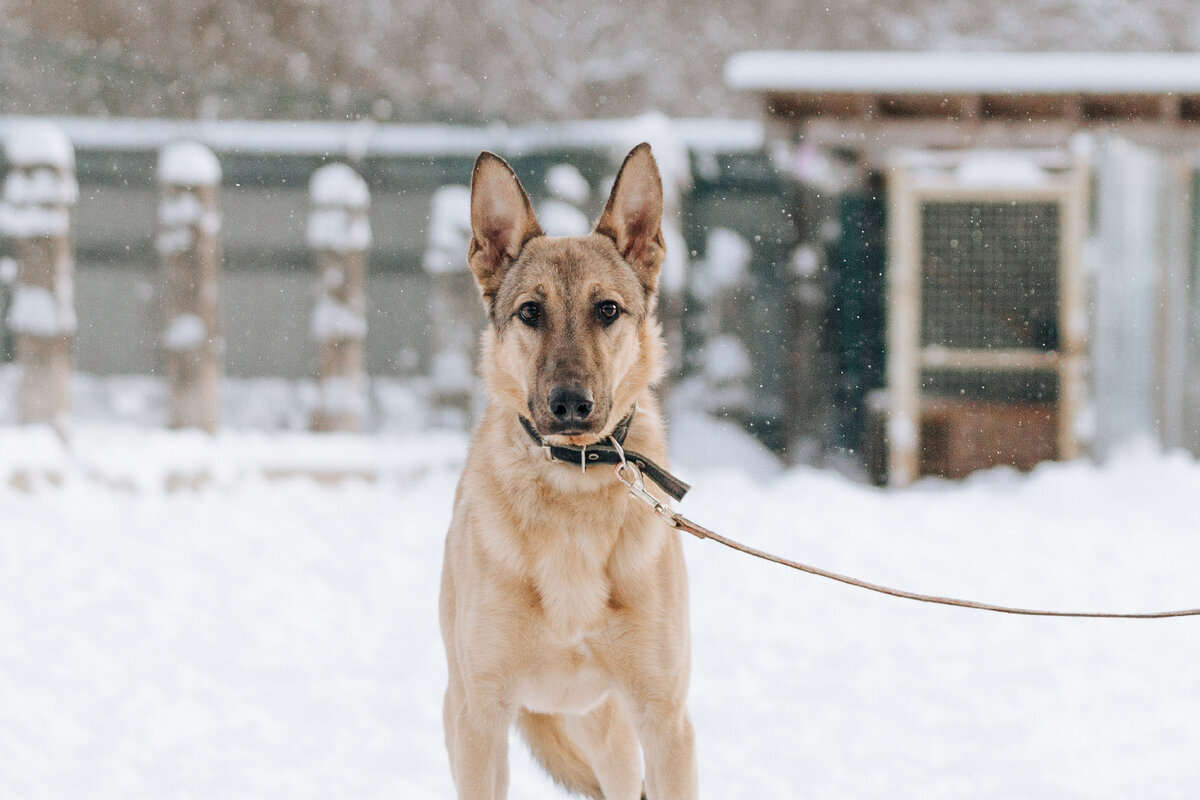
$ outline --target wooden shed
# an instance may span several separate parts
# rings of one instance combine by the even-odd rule
[[[730,87],[761,94],[780,163],[801,183],[816,183],[820,192],[859,199],[876,212],[815,224],[798,208],[802,227],[834,232],[813,246],[825,252],[834,287],[876,287],[878,298],[831,297],[832,338],[840,354],[870,352],[874,343],[851,340],[877,335],[882,364],[842,357],[829,378],[837,387],[830,399],[852,406],[831,415],[844,420],[839,444],[864,453],[877,478],[901,485],[927,473],[957,477],[996,463],[1028,469],[1040,460],[1107,451],[1145,435],[1200,451],[1200,301],[1196,190],[1200,148],[1200,54],[750,52],[733,56],[725,71]],[[877,236],[864,228],[873,218],[882,229]],[[860,246],[878,239],[885,254]],[[866,314],[884,315],[886,324],[861,319]]]

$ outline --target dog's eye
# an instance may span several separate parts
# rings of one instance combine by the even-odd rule
[[[522,322],[531,327],[536,327],[540,318],[541,312],[541,308],[539,304],[534,302],[526,302],[518,308],[517,315]]]
[[[606,323],[610,323],[617,319],[620,313],[620,309],[616,302],[612,301],[603,301],[597,305],[597,312],[601,320]]]

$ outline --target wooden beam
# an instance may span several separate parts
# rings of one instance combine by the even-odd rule
[[[919,357],[920,306],[918,201],[906,169],[896,167],[888,172],[888,189],[887,348],[887,382],[890,401],[887,426],[888,458],[888,482],[894,486],[904,486],[913,482],[918,475],[920,434]]]
[[[1059,295],[1058,433],[1059,459],[1077,458],[1081,452],[1078,433],[1079,419],[1086,403],[1087,333],[1089,326],[1087,307],[1087,290],[1083,280],[1082,249],[1087,236],[1089,185],[1089,166],[1083,158],[1077,158],[1066,197],[1061,206],[1063,216],[1060,228]]]
[[[1060,357],[1057,352],[1026,349],[953,349],[937,346],[927,346],[920,350],[920,367],[924,369],[1005,370],[1053,370],[1059,365]]]

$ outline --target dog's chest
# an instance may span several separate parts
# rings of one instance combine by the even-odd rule
[[[541,610],[549,627],[565,639],[573,640],[599,625],[608,606],[612,588],[606,566],[616,543],[617,531],[562,529],[560,534],[543,543],[531,561],[533,581]]]
[[[514,700],[521,707],[540,713],[585,713],[604,699],[613,686],[613,678],[594,656],[587,642],[580,642],[573,645],[557,646],[545,643],[516,682]]]
[[[534,588],[545,625],[565,640],[574,640],[601,623],[612,593],[612,581],[608,567],[615,553],[622,545],[623,506],[614,504],[611,500],[624,501],[622,497],[585,497],[566,495],[544,496],[524,508],[523,560]]]

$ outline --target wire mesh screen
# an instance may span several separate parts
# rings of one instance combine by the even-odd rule
[[[956,349],[1005,348],[1051,351],[1057,349],[1060,206],[1055,202],[974,201],[923,201],[921,208],[921,262],[922,344]]]
[[[1055,403],[1059,396],[1059,380],[1057,372],[1052,369],[1010,370],[982,370],[934,369],[921,370],[920,391],[923,396],[953,398],[968,402],[984,402],[1014,404]]]

